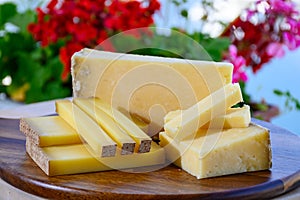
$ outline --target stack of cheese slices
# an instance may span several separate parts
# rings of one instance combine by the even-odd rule
[[[26,135],[26,149],[28,153],[47,175],[68,174],[138,167],[161,164],[165,162],[165,157],[179,167],[198,178],[203,178],[229,174],[268,169],[271,167],[271,154],[269,130],[251,123],[249,106],[245,105],[240,108],[232,108],[235,104],[243,101],[239,84],[232,84],[232,77],[233,65],[226,63],[177,59],[114,53],[87,49],[83,49],[72,56],[72,80],[74,97],[72,102],[64,100],[56,102],[56,109],[58,116],[21,119],[20,128]],[[137,119],[142,119],[147,125],[143,127],[144,133],[140,127],[131,120],[133,115]],[[159,133],[160,147],[148,137]]]
[[[22,118],[20,121],[20,129],[26,136],[26,151],[42,170],[49,176],[71,174],[100,171],[104,171],[114,169],[124,169],[156,165],[165,164],[165,154],[164,150],[152,141],[150,137],[128,118],[120,112],[99,99],[74,98],[72,102],[68,100],[62,100],[56,101],[56,108],[57,116],[52,116],[29,118]]]

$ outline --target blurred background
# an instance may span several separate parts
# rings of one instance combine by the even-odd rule
[[[68,3],[61,0],[36,1],[30,0],[20,0],[10,1],[0,0],[0,109],[19,106],[24,104],[71,96],[70,71],[70,58],[73,53],[84,47],[92,48],[113,35],[129,29],[154,26],[168,28],[178,31],[187,35],[203,46],[213,60],[230,62],[234,64],[234,82],[240,82],[243,88],[245,102],[252,105],[253,116],[266,120],[300,135],[300,47],[300,0],[203,0],[195,1],[189,0],[111,1],[83,1]],[[182,46],[182,50],[174,53],[192,59],[197,59],[197,55],[192,55],[193,46]],[[171,32],[153,34],[151,41],[164,44],[165,38],[173,36]],[[137,33],[128,37],[131,42],[150,42],[144,38],[147,33]],[[112,41],[106,49],[118,51],[119,46]],[[157,52],[146,52],[152,55],[174,56],[176,55]],[[134,53],[145,53],[142,51]]]

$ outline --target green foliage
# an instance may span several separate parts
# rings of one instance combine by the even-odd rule
[[[188,34],[178,29],[173,28],[169,35],[161,34],[157,33],[156,29],[152,27],[153,34],[149,35],[146,35],[140,39],[138,39],[131,35],[120,34],[114,37],[110,38],[110,41],[113,45],[117,51],[122,52],[145,55],[152,55],[157,56],[179,58],[200,60],[215,61],[222,61],[222,53],[228,49],[230,42],[228,38],[212,38],[205,34],[200,33]]]
[[[7,4],[0,5],[1,14],[0,23],[1,30],[3,34],[0,38],[0,81],[7,76],[10,76],[12,81],[10,85],[4,85],[0,82],[0,91],[5,93],[14,100],[21,101],[28,103],[52,99],[64,97],[71,95],[70,87],[66,81],[66,83],[62,81],[61,76],[63,68],[58,56],[58,51],[59,47],[54,45],[44,48],[40,47],[38,43],[34,40],[27,30],[27,25],[35,20],[35,12],[29,10],[23,13],[18,13],[14,4],[7,3]],[[5,24],[10,23],[19,28],[17,32],[10,32],[5,29]],[[5,13],[10,13],[6,15]]]
[[[286,98],[285,102],[285,106],[289,111],[290,109],[290,111],[294,109],[299,110],[300,110],[300,103],[298,99],[292,96],[290,92],[288,91],[283,92],[283,91],[276,89],[272,92],[275,92],[273,93],[280,97],[284,97]]]

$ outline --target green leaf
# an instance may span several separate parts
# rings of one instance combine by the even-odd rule
[[[9,18],[9,22],[10,22],[19,27],[21,32],[25,34],[29,34],[27,30],[27,28],[28,24],[34,22],[35,17],[35,13],[31,10],[29,10],[25,12],[14,16],[10,19]]]
[[[11,3],[5,3],[0,5],[0,30],[4,28],[4,24],[12,17],[17,14],[17,8],[15,4]]]
[[[185,9],[180,11],[182,12],[180,13],[182,17],[183,16],[185,18],[189,17],[188,16],[188,11]]]
[[[283,94],[283,92],[277,89],[273,90],[273,93],[279,96],[282,96]]]

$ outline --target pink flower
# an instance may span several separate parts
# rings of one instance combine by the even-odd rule
[[[237,47],[234,45],[230,45],[229,48],[229,53],[227,59],[227,61],[231,62],[234,66],[233,73],[233,83],[241,81],[246,82],[248,78],[246,73],[245,70],[246,61],[244,57],[238,55]]]
[[[284,0],[270,0],[271,11],[272,10],[274,12],[282,13],[286,14],[290,14],[295,12],[295,6],[293,2]]]
[[[272,43],[268,44],[268,45],[266,49],[267,54],[272,57],[279,57],[277,58],[283,57],[285,53],[283,49],[283,45],[279,43],[274,43],[276,42]]]
[[[283,38],[284,42],[289,49],[290,50],[294,50],[300,46],[300,35],[295,35],[289,32],[284,32],[283,34]]]

